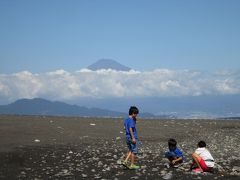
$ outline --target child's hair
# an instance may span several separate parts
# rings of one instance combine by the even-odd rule
[[[200,147],[206,147],[206,143],[203,141],[199,141],[198,143],[198,147],[202,148]]]
[[[129,110],[129,115],[136,114],[140,113],[139,112],[138,108],[134,106],[131,106]]]
[[[177,141],[175,139],[171,138],[168,140],[168,144],[169,148],[175,148],[177,144]]]

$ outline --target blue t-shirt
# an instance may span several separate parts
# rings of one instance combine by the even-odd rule
[[[182,157],[183,159],[183,154],[181,150],[180,149],[179,150],[177,146],[176,149],[172,151],[173,152],[175,153],[177,157]],[[171,150],[169,151],[171,152]]]
[[[134,137],[136,139],[138,139],[138,137],[136,129],[136,121],[129,117],[126,119],[125,118],[124,125],[126,133],[126,137],[129,138],[131,138],[131,136],[129,128],[132,128]]]
[[[176,147],[175,149],[169,149],[169,151],[165,153],[165,157],[168,158],[182,157],[182,160],[185,161],[186,161],[186,160],[183,155],[182,151]]]

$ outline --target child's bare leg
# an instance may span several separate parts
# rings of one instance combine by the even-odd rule
[[[135,161],[135,157],[136,157],[134,153],[131,153],[131,165],[134,165]]]
[[[131,154],[131,151],[129,151],[126,156],[125,160],[123,161],[127,163],[129,158],[130,158]]]
[[[193,159],[197,165],[201,170],[203,172],[202,168],[201,167],[199,162],[201,161],[201,158],[198,154],[194,153],[193,152],[192,157]]]

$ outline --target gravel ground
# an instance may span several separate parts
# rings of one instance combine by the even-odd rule
[[[140,142],[139,149],[138,162],[141,166],[141,170],[129,170],[120,165],[120,160],[127,151],[123,126],[123,119],[64,117],[22,116],[0,116],[0,179],[109,179],[117,180],[124,179],[180,179],[184,180],[197,179],[240,179],[240,155],[239,151],[240,147],[240,120],[158,120],[140,119],[137,123],[137,128]],[[191,161],[190,154],[196,149],[196,145],[199,140],[204,140],[216,161],[216,166],[213,174],[207,173],[196,174],[188,171]],[[187,161],[179,168],[167,168],[163,165],[167,162],[164,157],[164,153],[167,149],[167,140],[174,137],[178,142],[178,147],[183,151]]]

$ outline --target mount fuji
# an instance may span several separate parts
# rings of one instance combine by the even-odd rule
[[[91,65],[87,67],[89,69],[94,71],[102,69],[110,69],[120,71],[128,71],[132,69],[128,67],[121,64],[114,60],[110,59],[101,59]]]

